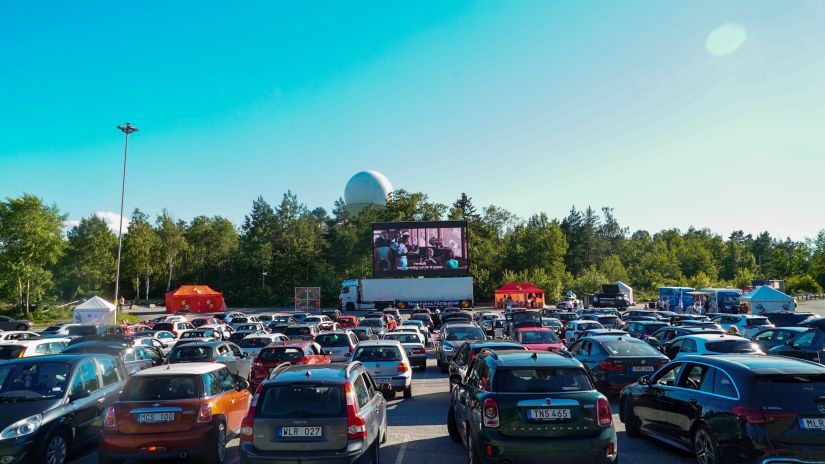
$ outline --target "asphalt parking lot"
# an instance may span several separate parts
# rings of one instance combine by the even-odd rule
[[[404,463],[453,464],[467,462],[465,448],[448,437],[446,425],[446,416],[449,400],[447,375],[440,372],[431,353],[426,373],[414,372],[413,398],[409,400],[395,399],[388,403],[389,441],[381,448],[381,458],[384,463],[400,464]],[[618,407],[614,405],[614,422],[617,428],[619,443],[619,453],[623,463],[650,464],[666,462],[673,464],[691,463],[696,461],[691,456],[650,439],[630,439],[625,435],[623,426],[618,417]],[[97,460],[96,452],[92,447],[75,453],[70,462],[74,464],[95,464]],[[231,441],[227,450],[226,464],[239,464],[238,439]]]

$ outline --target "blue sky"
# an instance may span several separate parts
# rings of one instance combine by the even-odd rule
[[[450,203],[465,190],[479,206],[494,203],[524,217],[540,210],[561,218],[572,207],[612,205],[619,220],[633,229],[708,227],[725,235],[736,229],[802,239],[824,228],[825,116],[825,3],[815,1],[557,2],[538,1],[498,2],[242,2],[149,2],[113,5],[109,2],[1,2],[0,13],[0,197],[32,193],[58,205],[72,219],[118,209],[123,138],[114,126],[129,121],[141,129],[131,140],[126,206],[156,213],[166,206],[177,218],[221,214],[239,224],[258,194],[276,204],[288,188],[309,205],[330,208],[351,175],[367,168],[383,172],[396,187],[428,193],[433,200]]]

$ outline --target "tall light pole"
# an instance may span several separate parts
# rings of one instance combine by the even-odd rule
[[[126,124],[117,126],[125,135],[125,143],[123,163],[122,188],[121,195],[120,213],[118,235],[118,247],[116,267],[116,277],[114,298],[116,307],[115,318],[117,324],[118,309],[120,309],[119,290],[120,266],[121,262],[122,240],[122,229],[124,208],[125,186],[127,167],[128,143],[129,135],[139,130],[127,122]]]

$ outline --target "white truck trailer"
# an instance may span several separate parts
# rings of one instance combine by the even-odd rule
[[[393,307],[400,309],[410,308],[416,306],[434,308],[443,308],[450,307],[471,308],[473,304],[473,282],[472,277],[447,277],[445,278],[410,278],[388,279],[353,279],[342,282],[339,299],[341,310],[378,309]]]

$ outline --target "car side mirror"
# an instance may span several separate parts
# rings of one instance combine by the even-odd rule
[[[453,386],[459,385],[461,382],[461,376],[458,374],[451,374],[449,378],[450,385]]]
[[[641,377],[638,380],[639,385],[648,386],[650,385],[650,377],[646,375]]]
[[[241,391],[245,389],[248,389],[250,386],[249,382],[245,380],[240,380],[238,381],[237,381],[235,386],[236,390],[240,392]]]

